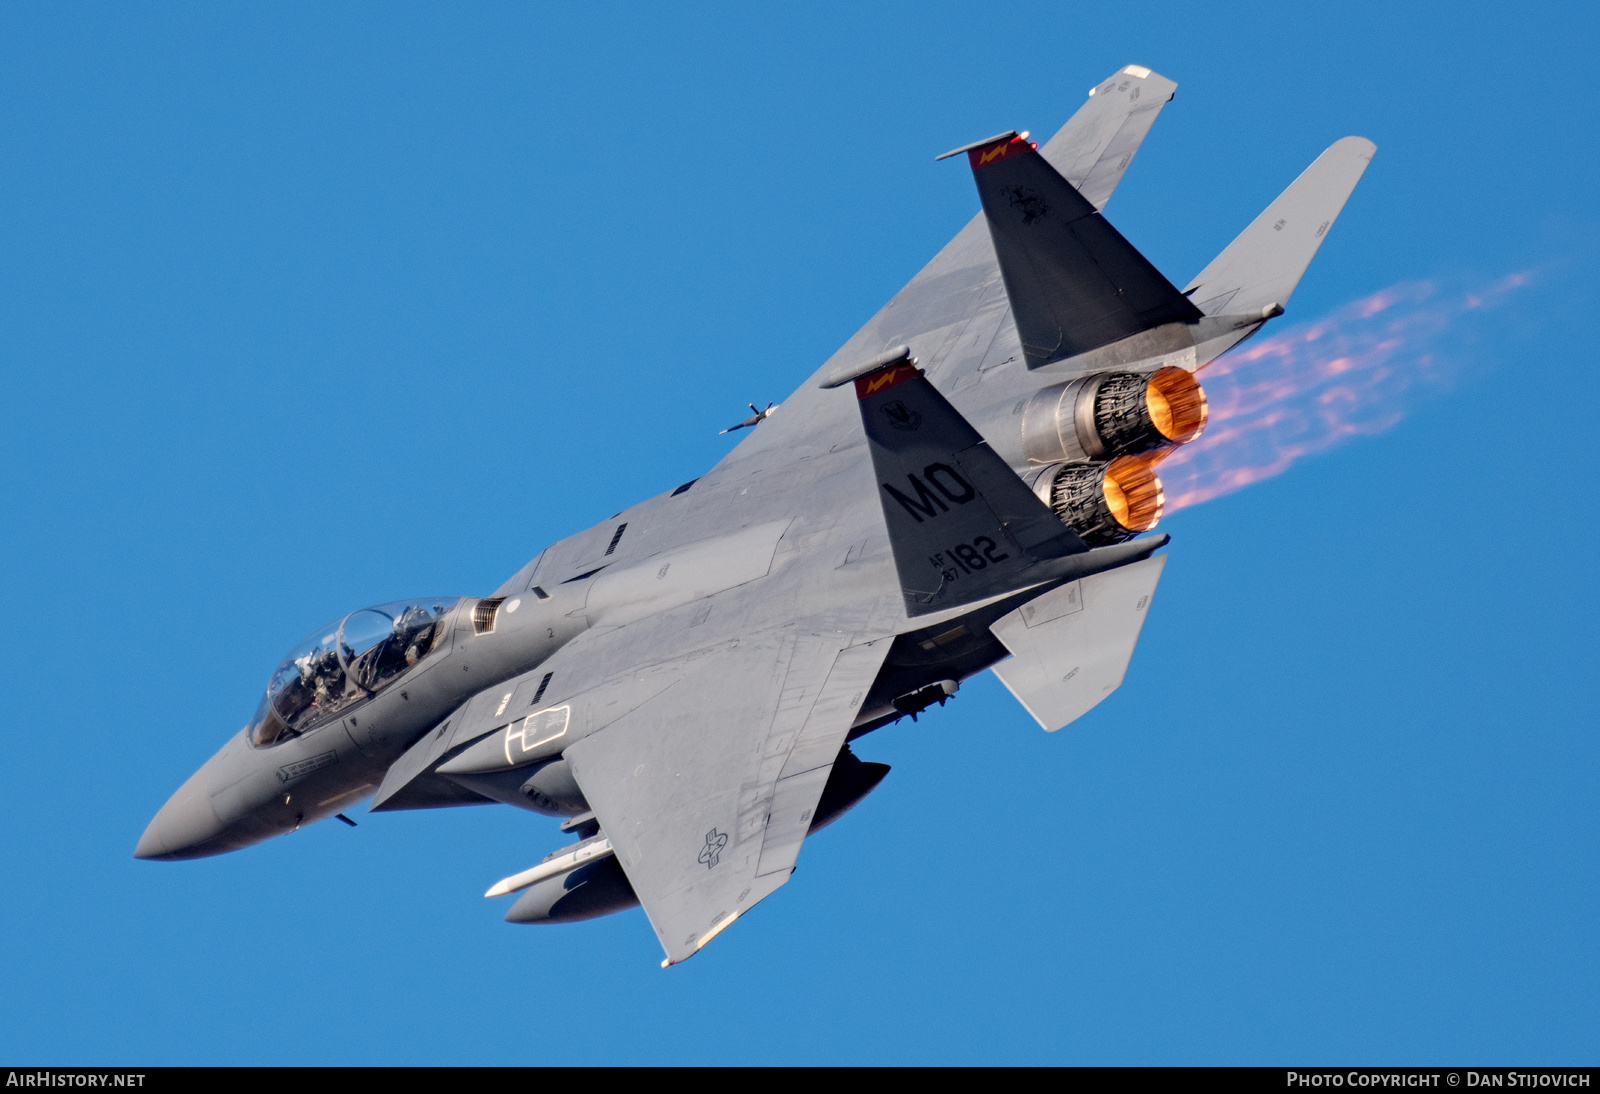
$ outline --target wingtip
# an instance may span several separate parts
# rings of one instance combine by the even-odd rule
[[[1145,85],[1143,89],[1147,94],[1152,90],[1160,91],[1164,87],[1166,94],[1161,102],[1171,101],[1178,85],[1175,81],[1146,66],[1135,64],[1127,64],[1089,90],[1089,97],[1093,98],[1097,93],[1113,91],[1122,77],[1131,77],[1140,81]]]
[[[1363,160],[1371,160],[1377,149],[1376,143],[1370,139],[1359,135],[1350,135],[1339,139],[1329,147],[1329,151],[1337,149],[1343,151],[1350,151]]]

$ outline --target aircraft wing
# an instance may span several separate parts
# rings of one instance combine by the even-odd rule
[[[675,685],[613,723],[567,748],[564,754],[667,954],[663,965],[682,961],[788,879],[833,765],[858,710],[892,643],[889,638],[852,644],[850,636],[802,622],[764,631],[684,662]]]

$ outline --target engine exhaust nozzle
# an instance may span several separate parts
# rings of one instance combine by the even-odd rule
[[[1191,372],[1169,365],[1152,373],[1103,373],[1082,377],[1042,389],[1027,402],[1022,421],[1024,451],[1031,463],[1044,464],[1078,460],[1107,460],[1192,441],[1202,433],[1209,413],[1204,392]]]
[[[1156,526],[1164,509],[1164,493],[1152,459],[1142,456],[1123,456],[1106,463],[1074,463],[1044,468],[1034,480],[1035,492],[1061,520],[1092,548],[1123,542]]]

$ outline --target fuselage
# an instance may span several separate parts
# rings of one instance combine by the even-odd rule
[[[597,611],[593,586],[598,572],[506,597],[462,598],[447,613],[434,648],[381,689],[304,723],[295,731],[263,743],[255,722],[241,730],[182,785],[151,822],[135,849],[137,858],[174,860],[204,857],[237,850],[330,817],[370,796],[394,762],[428,733],[440,729],[475,695],[536,668],[593,624],[613,625],[617,615]],[[1037,589],[959,615],[924,620],[898,638],[876,683],[862,703],[853,737],[906,715],[905,698],[940,681],[959,681],[986,669],[1007,654],[987,630],[987,623],[1015,607]],[[533,793],[497,793],[490,787],[491,798],[544,814],[571,815],[584,811],[582,799],[549,799]],[[338,621],[319,631],[338,633]],[[629,604],[607,606],[629,611]]]
[[[170,859],[202,857],[235,850],[331,816],[367,796],[406,749],[478,691],[534,667],[587,627],[581,590],[568,587],[542,600],[533,594],[503,599],[461,598],[444,618],[442,632],[433,648],[380,690],[373,690],[317,718],[315,711],[301,726],[270,741],[252,740],[254,723],[239,731],[175,793],[148,826],[134,853],[141,858]],[[337,633],[339,622],[321,630]]]
[[[1253,332],[1267,315],[1173,323],[1073,358],[1026,368],[981,213],[886,307],[707,474],[550,546],[485,601],[463,600],[451,609],[444,638],[389,685],[308,722],[296,734],[257,748],[243,730],[186,782],[151,823],[135,853],[145,858],[188,858],[234,850],[334,814],[371,794],[397,759],[477,694],[532,669],[591,626],[616,626],[719,593],[716,585],[687,586],[670,602],[652,596],[653,563],[702,540],[731,539],[782,526],[763,585],[762,617],[769,621],[833,612],[867,632],[899,636],[856,720],[856,735],[905,713],[906,697],[941,681],[960,681],[1008,656],[987,623],[1020,603],[1017,598],[938,616],[907,617],[862,427],[851,401],[818,385],[838,368],[874,357],[886,346],[905,342],[922,361],[927,375],[1003,459],[1051,503],[1051,468],[1086,468],[1091,495],[1100,499],[1108,467],[1060,440],[1082,377],[1195,369]],[[582,813],[582,801],[477,787],[458,802],[497,800],[544,812]],[[742,623],[713,613],[693,641],[737,641]],[[485,603],[498,603],[484,630]]]

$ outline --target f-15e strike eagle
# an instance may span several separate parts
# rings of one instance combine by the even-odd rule
[[[522,923],[581,920],[642,904],[671,964],[685,960],[791,877],[804,837],[841,816],[874,788],[889,768],[857,759],[849,743],[955,693],[961,680],[991,668],[1046,731],[1065,727],[1120,685],[1165,562],[1166,535],[1144,537],[1163,512],[1158,461],[1202,432],[1208,410],[1195,373],[1280,313],[1376,149],[1359,136],[1338,140],[1181,291],[1100,213],[1176,84],[1131,65],[1092,89],[1088,101],[1043,148],[1012,131],[963,147],[983,210],[820,370],[706,474],[551,546],[487,598],[428,598],[358,610],[313,632],[272,672],[255,716],[159,810],[134,851],[140,859],[183,859],[229,852],[337,814],[370,794],[374,812],[498,802],[557,817],[576,841],[492,887],[489,895],[520,893],[505,918]]]

